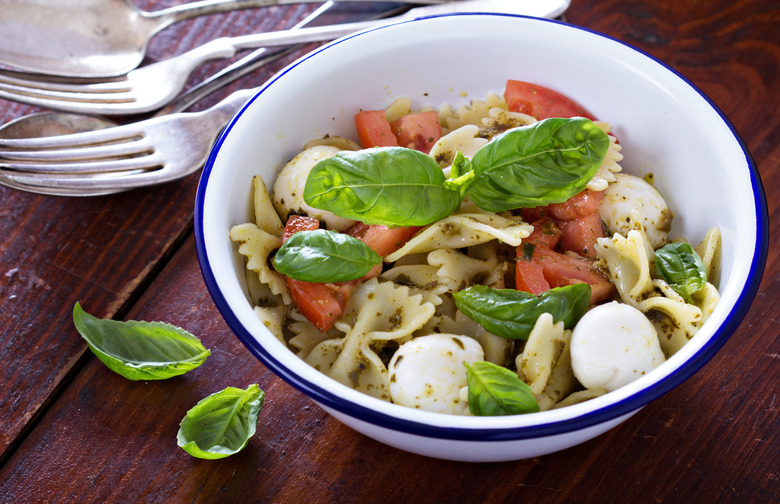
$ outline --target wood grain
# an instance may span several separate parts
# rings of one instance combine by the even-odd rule
[[[777,385],[780,381],[777,318],[780,307],[780,268],[776,246],[770,248],[761,289],[741,326],[721,350],[699,373],[618,427],[589,442],[548,456],[508,463],[472,464],[433,460],[392,449],[356,433],[329,416],[259,363],[227,328],[203,285],[191,234],[196,176],[164,186],[107,197],[76,199],[35,196],[0,187],[0,455],[0,502],[128,502],[373,503],[377,502],[490,503],[542,502],[546,503],[645,502],[769,503],[780,499],[780,459]],[[665,62],[705,92],[731,121],[750,149],[766,188],[772,237],[777,235],[780,164],[780,9],[774,1],[574,0],[565,19],[629,43]],[[109,371],[87,351],[69,319],[76,300],[95,315],[171,322],[196,333],[213,352],[204,365],[186,375],[162,382],[130,382]],[[220,461],[200,461],[176,447],[176,431],[183,414],[202,397],[229,386],[245,386],[257,382],[267,394],[257,433],[243,452]],[[150,49],[150,58],[159,59],[217,35],[292,24],[313,6],[287,6],[267,10],[267,15],[232,15],[176,25],[162,33]],[[32,109],[0,100],[0,119],[5,122]],[[152,10],[177,3],[149,0],[137,5]],[[258,74],[235,85],[254,86],[265,74]]]

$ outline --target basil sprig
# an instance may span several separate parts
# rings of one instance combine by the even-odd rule
[[[294,279],[310,282],[342,282],[360,278],[382,261],[380,256],[362,241],[347,234],[324,230],[298,231],[289,237],[275,255],[273,261],[274,268],[279,272]]]
[[[120,321],[109,319],[100,319],[86,313],[77,302],[72,313],[75,326],[88,345],[91,351],[111,370],[130,380],[161,380],[183,374],[201,365],[210,354],[197,337],[178,327],[163,322]]]
[[[416,150],[398,147],[385,147],[359,151],[343,151],[316,164],[309,173],[304,190],[304,200],[310,206],[330,211],[342,217],[361,221],[367,224],[380,224],[394,227],[426,225],[444,218],[456,210],[462,201],[461,193],[444,186],[446,176],[432,157]]]
[[[332,212],[337,215],[371,224],[380,224],[392,227],[429,225],[449,215],[459,207],[464,197],[469,196],[480,208],[496,212],[565,201],[584,189],[600,165],[609,146],[609,137],[589,119],[580,118],[552,118],[505,132],[484,146],[469,160],[461,155],[456,157],[451,179],[447,179],[433,158],[421,152],[399,147],[376,148],[353,152],[343,152],[319,162],[309,173],[304,191],[304,200],[310,206]]]
[[[553,288],[537,296],[529,293],[510,289],[495,289],[480,285],[473,286],[453,294],[457,308],[467,316],[481,325],[490,332],[498,336],[509,339],[527,340],[539,316],[543,313],[551,313],[555,322],[563,320],[566,329],[573,327],[587,310],[590,302],[591,288],[587,283],[576,283],[568,286]]]
[[[673,242],[655,251],[655,261],[656,271],[663,280],[688,303],[692,303],[692,295],[705,287],[707,280],[707,272],[702,260],[689,243],[685,242]]]
[[[205,459],[220,459],[241,451],[255,433],[258,419],[265,395],[257,384],[252,384],[245,390],[233,387],[228,387],[203,399],[187,412],[181,423],[177,436],[177,445],[195,457]]]
[[[538,403],[533,395],[530,387],[519,378],[517,374],[504,367],[485,361],[478,361],[471,364],[464,363],[467,369],[467,374],[469,409],[474,416],[492,416],[522,414],[536,412],[540,410]]]

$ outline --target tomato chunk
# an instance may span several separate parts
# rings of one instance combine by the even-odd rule
[[[604,197],[604,191],[596,191],[585,189],[564,202],[551,204],[546,207],[546,213],[555,219],[561,221],[575,220],[593,213],[597,211]]]
[[[357,134],[362,148],[397,146],[398,144],[396,137],[393,132],[388,121],[384,110],[364,110],[357,113],[354,118]]]
[[[292,235],[300,231],[306,231],[317,230],[320,225],[318,218],[296,215],[290,215],[285,225],[282,238],[284,243]]]
[[[597,239],[606,236],[605,229],[600,215],[597,211],[578,219],[564,222],[561,225],[562,236],[561,237],[561,249],[564,251],[571,251],[588,258],[595,259],[597,256],[595,245]]]
[[[529,244],[521,244],[518,248],[518,257],[516,265],[516,288],[537,295],[544,285],[538,277],[538,271],[541,267],[541,273],[549,288],[560,287],[576,283],[588,283],[591,288],[591,305],[611,298],[615,294],[616,289],[612,282],[595,269],[591,260],[560,253],[543,246],[534,246]],[[529,250],[529,245],[533,247],[533,251]],[[534,267],[526,263],[535,263]]]
[[[510,111],[519,112],[530,115],[539,120],[552,117],[562,117],[566,118],[580,116],[594,120],[593,115],[580,105],[563,94],[542,86],[524,81],[508,80],[505,87],[504,97]]]
[[[399,146],[414,149],[426,153],[430,151],[433,146],[442,136],[442,131],[438,113],[434,111],[426,111],[403,116],[390,122],[390,127],[397,140]]]
[[[380,256],[384,257],[399,249],[421,228],[416,226],[391,228],[381,225],[370,225],[362,223],[357,223],[345,232],[354,237],[359,239],[365,243]]]
[[[553,249],[559,244],[562,236],[562,231],[556,222],[552,218],[546,217],[541,217],[541,218],[532,222],[534,230],[528,237],[524,239],[524,242],[548,247],[548,248]]]
[[[531,258],[523,255],[524,248],[522,244],[518,248],[518,256],[515,266],[515,289],[521,291],[528,292],[535,295],[538,295],[549,290],[551,286],[544,276],[544,268],[542,263]]]
[[[534,260],[539,260],[543,265],[544,276],[553,288],[581,282],[588,283],[591,287],[591,305],[610,298],[617,290],[610,280],[593,268],[593,264],[590,260],[556,252],[544,247],[537,247],[533,254]]]

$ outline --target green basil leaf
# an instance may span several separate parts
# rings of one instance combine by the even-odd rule
[[[655,251],[655,263],[657,272],[670,286],[674,290],[689,303],[692,303],[691,295],[705,287],[707,280],[707,272],[702,260],[689,243],[683,242],[673,242]]]
[[[162,322],[120,321],[98,318],[86,313],[77,302],[72,313],[75,327],[87,343],[91,351],[111,370],[130,380],[160,380],[183,374],[201,365],[211,353],[204,347],[198,338],[183,329]]]
[[[523,414],[541,411],[538,403],[533,395],[530,387],[519,378],[517,374],[508,369],[486,361],[479,361],[471,364],[465,363],[467,371],[469,409],[474,416],[493,416]]]
[[[473,171],[470,160],[459,150],[457,150],[453,161],[451,166],[450,177],[452,179],[456,179],[460,177]]]
[[[307,204],[315,208],[326,210],[345,218],[354,219],[369,224],[379,224],[391,227],[408,226],[423,226],[440,220],[455,211],[463,200],[460,193],[444,186],[445,177],[441,169],[431,156],[411,149],[396,147],[387,147],[355,151],[343,151],[316,164],[309,173],[304,190],[304,199]]]
[[[573,327],[590,306],[591,287],[585,283],[576,283],[568,286],[554,288],[537,296],[529,293],[510,289],[494,289],[481,285],[473,286],[455,293],[454,297],[457,308],[467,316],[481,325],[490,332],[498,336],[509,339],[527,340],[539,316],[544,313],[551,313],[555,322],[563,321],[566,329]]]
[[[255,433],[258,419],[265,395],[257,384],[252,384],[246,390],[230,387],[204,398],[188,411],[180,424],[180,428],[177,434],[177,444],[192,456],[204,459],[220,459],[238,452],[244,448]]]
[[[530,125],[509,130],[482,147],[474,156],[471,163],[476,176],[465,194],[482,209],[495,212],[501,212],[519,208],[540,206],[565,201],[583,190],[601,164],[609,146],[609,136],[591,121],[585,118],[549,118]]]
[[[363,276],[382,260],[378,254],[362,241],[349,235],[327,230],[299,231],[289,237],[275,255],[273,261],[274,267],[278,272],[298,280],[321,283],[349,281]]]

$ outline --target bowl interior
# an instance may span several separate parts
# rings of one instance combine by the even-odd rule
[[[669,68],[627,45],[592,32],[553,21],[501,15],[469,14],[420,19],[348,37],[307,55],[276,75],[237,115],[216,144],[202,177],[196,209],[196,235],[199,257],[207,284],[226,320],[255,355],[279,375],[320,402],[342,412],[401,427],[435,425],[456,429],[512,429],[594,423],[632,411],[672,388],[706,362],[735,328],[755,293],[763,264],[765,205],[754,165],[732,127],[706,97]],[[723,239],[721,267],[716,281],[722,297],[717,309],[695,338],[657,370],[617,391],[573,407],[517,417],[452,417],[412,410],[373,399],[339,384],[307,366],[271,336],[255,316],[244,292],[244,263],[227,236],[231,226],[252,220],[250,186],[251,176],[260,174],[270,187],[279,168],[300,151],[305,141],[328,134],[354,137],[353,115],[360,109],[383,109],[397,97],[410,97],[414,106],[460,105],[493,93],[501,94],[507,78],[534,82],[561,91],[585,106],[600,119],[611,123],[623,149],[623,171],[640,175],[651,173],[675,215],[673,234],[697,243],[711,226],[720,226]]]

